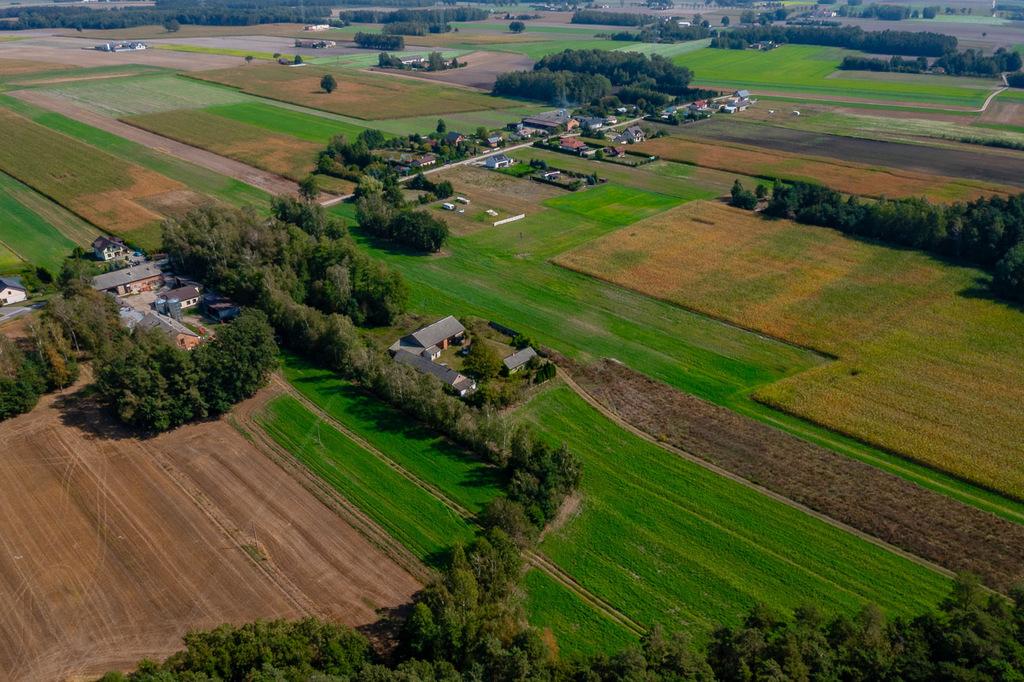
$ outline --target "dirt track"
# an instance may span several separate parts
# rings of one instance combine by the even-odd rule
[[[32,412],[0,424],[0,589],[0,678],[7,680],[50,680],[89,675],[130,665],[142,657],[164,657],[178,648],[185,630],[260,618],[295,617],[312,613],[358,626],[376,621],[375,609],[405,604],[420,584],[224,421],[194,425],[145,441],[125,435],[102,415],[73,398],[49,396]],[[243,415],[261,401],[260,397],[238,407]]]
[[[8,93],[22,100],[62,114],[68,117],[143,145],[235,179],[275,195],[284,194],[297,195],[297,184],[279,176],[218,155],[132,126],[72,104],[58,95],[39,90],[20,90]]]

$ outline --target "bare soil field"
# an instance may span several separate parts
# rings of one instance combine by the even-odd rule
[[[313,614],[361,627],[376,620],[376,609],[403,605],[419,587],[418,581],[387,557],[225,421],[189,426],[146,441],[131,437],[76,395],[47,396],[34,411],[0,424],[0,544],[0,593],[6,606],[0,618],[0,678],[11,680],[48,680],[91,676],[133,664],[142,657],[163,657],[177,649],[186,630],[252,620]]]
[[[509,71],[532,69],[533,60],[522,54],[507,52],[495,52],[477,51],[459,58],[460,62],[465,62],[467,66],[441,72],[409,71],[396,72],[405,75],[410,75],[420,78],[476,88],[490,92],[498,76]],[[373,69],[387,72],[388,70]]]
[[[140,129],[75,105],[58,95],[41,90],[19,90],[10,94],[32,104],[55,111],[73,119],[119,136],[235,179],[275,195],[297,195],[297,185],[280,176],[178,141]]]
[[[979,122],[990,123],[1007,124],[1020,126],[1024,126],[1024,104],[1017,102],[1001,101],[997,98],[979,118]]]
[[[849,238],[833,230],[762,217],[718,203],[699,201],[680,206],[596,239],[556,258],[559,265],[839,358],[755,390],[754,399],[1009,496],[1024,500],[1024,410],[1024,357],[1019,350],[1024,335],[1024,313],[978,293],[982,272],[947,264],[921,253],[887,247]]]
[[[185,53],[166,50],[155,50],[109,53],[91,49],[96,42],[74,38],[47,37],[5,42],[0,42],[0,58],[9,58],[27,61],[48,62],[56,69],[70,63],[80,68],[103,66],[139,64],[188,71],[222,68],[238,64],[238,58],[224,55],[197,53]]]
[[[768,151],[750,146],[732,144],[698,142],[687,138],[675,136],[648,140],[636,146],[637,150],[656,155],[669,160],[754,176],[821,183],[840,192],[870,197],[886,197],[925,196],[937,201],[947,202],[973,199],[983,196],[1009,193],[1010,188],[999,186],[989,186],[978,181],[932,175],[906,170],[867,165],[816,156],[805,156],[774,150]],[[888,148],[890,143],[878,143]]]
[[[612,412],[658,440],[671,445],[898,548],[956,572],[965,570],[979,575],[991,587],[1004,591],[1024,580],[1024,526],[971,507],[872,466],[838,454],[682,392],[608,359],[584,367],[566,361],[574,380]]]
[[[703,142],[708,139],[769,149],[774,153],[807,154],[874,166],[882,166],[952,178],[965,178],[1011,186],[1024,187],[1024,156],[1017,152],[980,148],[976,150],[942,148],[923,145],[904,144],[837,135],[803,131],[775,126],[744,123],[740,121],[712,119],[698,124],[679,128],[678,136]],[[1024,105],[1008,105],[1024,111]],[[981,117],[986,120],[987,113]]]

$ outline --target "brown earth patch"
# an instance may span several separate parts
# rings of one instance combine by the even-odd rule
[[[869,197],[892,197],[925,196],[937,201],[945,202],[975,199],[982,196],[1005,195],[1009,193],[1009,188],[990,186],[977,182],[898,169],[864,165],[817,157],[796,155],[774,150],[768,151],[746,146],[716,142],[712,144],[683,139],[679,137],[664,137],[650,140],[635,146],[637,150],[656,155],[669,160],[754,176],[821,183],[840,192]]]
[[[464,213],[444,211],[443,215],[455,234],[468,234],[484,228],[493,227],[493,222],[523,213],[529,216],[547,210],[540,204],[543,200],[564,194],[564,191],[545,184],[518,178],[470,165],[464,164],[431,176],[433,181],[446,180],[451,181],[457,195],[469,199],[471,203],[467,205],[457,204],[458,208],[464,209]],[[496,211],[498,215],[492,216],[486,213],[487,208]],[[507,226],[512,230],[516,223],[511,223]]]
[[[1004,591],[1024,580],[1024,527],[962,503],[866,464],[830,451],[660,383],[609,359],[583,367],[569,361],[561,361],[584,389],[623,420],[662,441],[867,534],[948,569],[976,573],[992,588]]]
[[[1024,103],[1010,102],[1004,102],[996,99],[980,117],[980,121],[986,123],[994,123],[1024,126]]]
[[[141,204],[157,212],[162,216],[177,219],[184,218],[186,214],[195,209],[215,205],[216,201],[211,197],[186,189],[181,189],[148,196],[138,200]]]
[[[52,70],[62,68],[69,69],[78,68],[72,65],[66,64],[42,63],[37,61],[29,60],[0,58],[0,76],[14,76]]]
[[[511,71],[532,69],[533,60],[526,56],[518,53],[477,51],[459,58],[459,62],[465,62],[467,66],[445,71],[429,72],[413,70],[396,72],[395,70],[377,69],[372,70],[395,74],[407,75],[428,80],[438,81],[490,91],[499,75]]]
[[[264,618],[295,617],[312,614],[360,627],[376,621],[378,608],[402,605],[419,587],[417,580],[390,560],[224,420],[185,427],[142,441],[125,432],[78,395],[46,397],[35,410],[0,425],[0,593],[6,606],[0,620],[0,675],[5,679],[94,678],[105,670],[129,667],[142,657],[161,658],[178,649],[185,630]]]

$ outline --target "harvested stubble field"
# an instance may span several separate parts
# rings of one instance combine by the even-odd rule
[[[120,160],[98,149],[52,131],[7,110],[0,108],[0,121],[6,134],[0,137],[0,169],[98,227],[150,246],[152,229],[166,216],[174,215],[202,201],[201,197],[186,189],[182,184],[142,167]]]
[[[185,427],[144,441],[125,433],[77,396],[49,396],[31,413],[0,423],[0,539],[0,594],[6,607],[0,621],[0,677],[7,679],[92,679],[108,670],[132,666],[141,658],[163,658],[179,648],[185,631],[253,620],[313,614],[361,627],[377,620],[375,609],[401,606],[419,587],[418,581],[388,558],[224,420]],[[262,397],[238,407],[239,413],[256,408]]]
[[[521,181],[504,174],[469,165],[461,165],[433,176],[435,180],[449,180],[458,194],[471,200],[471,205],[459,206],[465,210],[464,214],[445,212],[444,217],[456,234],[463,235],[492,225],[495,221],[519,214],[534,216],[544,211],[541,202],[562,195],[564,191],[549,185],[531,181]],[[492,216],[486,213],[487,208],[496,211],[498,215]],[[515,223],[507,225],[506,229],[516,229]]]
[[[1019,310],[970,293],[977,290],[980,271],[943,264],[925,255],[857,241],[830,230],[770,220],[722,205],[703,202],[678,208],[604,237],[556,259],[565,267],[835,356],[839,359],[758,389],[754,397],[768,404],[1018,499],[1024,496],[1024,410],[1024,359],[1019,350],[1024,335],[1024,317]]]
[[[27,60],[0,58],[0,78],[5,79],[14,76],[21,76],[40,72],[64,69],[74,69],[75,67],[69,64],[59,64],[40,62],[32,60]]]
[[[580,487],[581,511],[561,528],[548,534],[541,544],[542,551],[592,593],[610,603],[642,626],[657,624],[702,636],[713,626],[737,623],[756,601],[785,611],[812,600],[827,613],[852,613],[869,601],[892,613],[914,613],[938,600],[949,582],[944,576],[673,454],[626,431],[593,408],[567,386],[555,384],[535,397],[517,412],[552,443],[565,443],[580,457],[585,473]]]
[[[766,178],[820,183],[844,193],[870,197],[891,197],[924,196],[936,201],[945,202],[975,199],[982,196],[1008,193],[1010,188],[974,181],[840,161],[835,159],[797,155],[774,150],[769,151],[753,147],[720,143],[704,143],[678,137],[665,137],[648,140],[635,146],[638,150],[673,161]]]
[[[251,166],[277,174],[295,181],[301,180],[315,168],[317,154],[324,146],[291,136],[269,132],[262,128],[219,116],[202,110],[180,110],[122,118],[124,122],[148,131],[231,158]]]
[[[413,78],[383,77],[379,74],[345,70],[328,70],[314,66],[291,68],[274,64],[250,66],[193,73],[191,77],[233,87],[250,94],[362,119],[388,119],[511,107],[517,104],[509,100],[467,90],[419,81]],[[320,90],[320,79],[326,72],[334,75],[339,85],[330,95]]]
[[[676,390],[613,361],[605,360],[586,366],[566,362],[575,380],[593,397],[624,420],[658,439],[872,536],[955,572],[969,572],[981,577],[988,586],[1004,591],[1024,581],[1024,525],[1002,519],[917,485],[895,475],[802,440],[757,421]]]

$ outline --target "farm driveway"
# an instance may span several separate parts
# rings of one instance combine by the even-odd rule
[[[186,144],[134,127],[116,120],[74,105],[57,95],[40,90],[22,90],[8,93],[30,103],[60,113],[73,119],[146,146],[240,181],[275,195],[286,194],[297,195],[297,184],[279,176]]]

